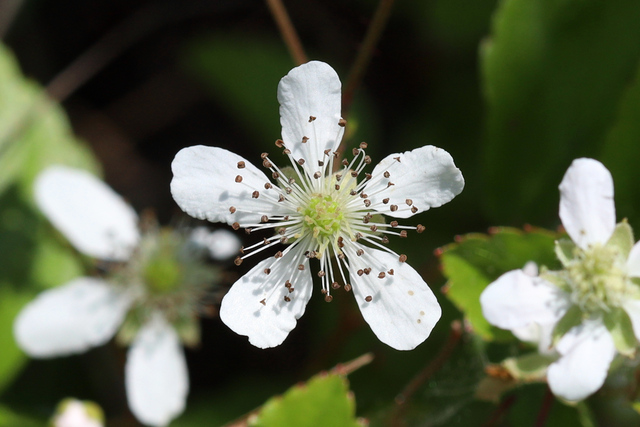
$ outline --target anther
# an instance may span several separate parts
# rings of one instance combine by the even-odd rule
[[[354,157],[358,155],[360,151],[359,149],[355,148],[352,149],[352,154]]]
[[[421,232],[425,231],[425,227],[423,225],[419,224],[416,227],[417,234],[418,233],[423,233]]]
[[[281,235],[284,235],[286,232],[286,227],[281,227],[277,229],[277,233]]]
[[[268,238],[263,238],[263,243],[264,245],[268,245],[269,244],[269,240],[266,239]]]
[[[378,276],[379,279],[381,279],[385,278],[386,274],[385,272],[380,272]]]
[[[288,155],[292,154],[291,153],[291,150],[290,150],[286,148],[283,150],[283,154]]]
[[[353,178],[355,178],[359,175],[358,174],[356,171],[351,171],[351,173],[350,173]]]
[[[401,159],[399,156],[398,157],[394,157],[394,159],[400,163],[401,162],[400,158]]]
[[[343,248],[344,246],[344,238],[341,236],[340,236],[337,241],[338,246],[339,248]]]
[[[406,199],[405,203],[409,206],[411,206],[413,203],[412,199]]]
[[[297,268],[299,269],[297,270],[303,271],[305,268],[303,264],[299,264]]]
[[[240,249],[240,253],[243,254],[245,253],[244,248],[245,250],[244,246],[241,246]]]
[[[232,225],[232,228],[237,231],[240,227],[239,223],[238,222],[234,222]]]
[[[366,193],[362,193],[361,192],[360,197],[364,199],[368,198],[368,195]]]
[[[261,218],[261,222],[265,223],[269,221],[269,219],[267,215],[263,215]]]
[[[263,167],[267,168],[271,168],[273,166],[271,162],[267,159],[263,160]]]
[[[266,299],[263,299],[259,302],[264,306],[266,306]]]
[[[270,268],[265,268],[264,271],[265,274],[268,275],[270,274],[271,270]]]
[[[394,221],[396,220],[392,221],[391,220],[390,224],[392,228],[394,228],[398,226],[398,224],[399,226],[398,221]]]
[[[251,234],[252,230],[251,228],[247,228],[246,227],[245,232],[247,235]]]
[[[267,190],[272,188],[273,187],[271,183],[268,182],[264,184],[264,188],[267,189]]]
[[[284,195],[280,194],[278,198],[278,202],[282,202],[286,200],[285,199]]]
[[[341,118],[338,122],[338,125],[342,127],[345,127],[347,122],[345,119]]]
[[[318,274],[317,272],[318,277],[323,277],[327,274],[322,270],[320,270],[319,272],[318,270]]]
[[[329,303],[330,302],[333,300],[333,296],[332,296],[328,294],[324,296],[326,297],[324,298],[325,302]]]
[[[389,275],[394,275],[394,269],[390,269],[388,272]]]
[[[313,176],[314,176],[315,179],[319,179],[321,177],[321,173],[319,172],[315,172]]]
[[[415,214],[418,210],[419,209],[415,206],[412,206],[411,211],[411,212]]]
[[[284,141],[282,139],[278,139],[275,141],[275,145],[279,148],[285,147],[284,146]]]
[[[382,236],[381,242],[384,244],[388,244],[389,242],[389,240],[387,236]]]
[[[342,162],[343,167],[344,166],[348,166],[349,164],[348,160],[344,159]]]
[[[369,199],[365,199],[364,201],[364,205],[367,207],[369,207],[371,205],[371,201]]]
[[[284,301],[286,302],[290,302],[291,300],[288,296],[284,296]]]
[[[406,238],[407,236],[407,231],[405,230],[401,230],[400,233],[400,237],[402,238]]]
[[[280,243],[285,244],[288,242],[289,238],[285,236],[280,239]]]
[[[309,139],[308,137],[304,136],[303,137],[301,142],[304,143],[306,143]]]
[[[332,286],[333,289],[337,289],[341,287],[340,286],[338,282],[333,282],[331,286]]]
[[[285,287],[289,289],[290,287],[291,289],[292,285],[290,281],[288,279],[285,283]]]
[[[287,194],[291,194],[293,190],[292,189],[291,187],[287,187],[286,186],[285,191]]]
[[[257,198],[259,197],[259,193],[256,189],[256,191],[253,191],[252,196],[252,198]]]
[[[354,190],[351,190],[350,193],[351,196],[354,196],[358,193]]]
[[[352,288],[352,286],[348,283],[346,284],[345,284],[344,288],[346,292],[349,292]]]
[[[236,208],[233,206],[232,205],[229,209],[229,212],[233,214],[234,213],[236,212]]]
[[[342,175],[341,174],[337,174],[335,175],[336,181],[340,181],[342,179]]]
[[[237,266],[241,265],[243,260],[242,259],[241,257],[237,256],[234,261],[234,264]]]
[[[387,188],[388,188],[395,185],[394,183],[390,182],[387,184]]]
[[[383,175],[385,178],[389,178],[390,177],[390,173],[387,171],[385,171]]]
[[[282,251],[278,251],[274,256],[275,260],[276,259],[282,258],[283,255]]]
[[[309,122],[312,122],[316,120],[316,117],[312,116],[309,117]]]
[[[318,160],[318,166],[320,167],[324,166],[324,161]]]
[[[275,180],[276,180],[280,177],[279,173],[274,171],[272,174],[272,178]]]
[[[391,205],[390,208],[391,211],[394,212],[398,210],[398,206],[396,205]]]
[[[378,228],[375,224],[370,226],[370,230],[373,232],[375,232],[379,229]]]
[[[372,300],[372,296],[367,296],[365,299],[366,302],[371,302]]]
[[[239,161],[237,164],[237,168],[240,169],[246,168],[245,167],[245,162],[243,161]]]
[[[407,261],[407,256],[405,254],[401,254],[399,257],[399,262],[403,263]]]
[[[265,152],[261,153],[261,159],[263,159],[263,160],[267,158],[269,154]]]
[[[364,274],[364,270],[360,269],[357,271],[358,276],[362,276]]]
[[[385,204],[389,203],[390,198],[389,200],[389,198],[386,198],[382,200],[383,204]]]
[[[341,187],[340,186],[339,184],[336,184],[334,187],[336,191],[339,191]]]
[[[372,179],[372,175],[369,173],[365,173],[365,180],[370,180]]]
[[[300,166],[304,165],[305,161],[305,160],[301,158],[301,160],[300,158],[297,162]]]
[[[339,254],[338,252],[338,257],[339,259],[344,260],[346,257],[344,253],[340,252]]]
[[[242,176],[238,175],[235,178],[235,182],[237,183],[241,183],[243,179]]]
[[[356,252],[357,256],[360,256],[364,254],[364,250],[360,248],[360,250],[359,248]]]
[[[329,156],[329,155],[331,151],[330,149],[326,149],[323,151],[325,156]]]
[[[370,164],[371,163],[371,159],[370,156],[366,155],[364,158],[364,162],[367,164]]]
[[[292,293],[295,289],[293,287],[289,287],[288,289],[289,293]]]
[[[368,146],[369,145],[365,142],[361,142],[359,145],[360,148],[362,149],[366,149]]]
[[[368,267],[364,269],[364,274],[369,275],[371,271],[371,268],[368,268]]]

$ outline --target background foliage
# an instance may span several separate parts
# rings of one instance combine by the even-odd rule
[[[636,231],[640,225],[640,80],[640,1],[634,0],[409,0],[397,1],[350,110],[347,148],[367,140],[372,158],[432,143],[449,151],[466,178],[466,189],[452,203],[414,218],[428,227],[424,234],[390,244],[406,253],[434,290],[443,308],[443,317],[430,338],[413,352],[397,352],[380,343],[363,321],[351,296],[339,292],[330,305],[316,295],[297,327],[281,347],[261,351],[227,329],[216,317],[202,320],[203,340],[200,348],[187,351],[192,387],[186,413],[171,425],[188,427],[220,425],[239,419],[274,396],[255,425],[279,425],[271,418],[289,398],[297,408],[342,407],[343,425],[355,425],[354,412],[374,425],[547,426],[636,425],[640,420],[630,404],[636,399],[635,361],[624,360],[599,394],[574,408],[549,398],[543,383],[514,387],[495,378],[486,383],[486,366],[528,351],[504,332],[489,328],[480,315],[477,297],[491,279],[530,260],[552,266],[555,232],[536,229],[487,229],[494,226],[524,227],[525,223],[555,231],[558,224],[558,185],[572,159],[586,155],[601,160],[614,175],[618,219],[627,218]],[[108,1],[17,0],[0,2],[0,194],[0,426],[42,426],[64,396],[98,401],[112,426],[136,425],[126,406],[122,376],[125,351],[112,343],[79,356],[31,362],[15,347],[11,330],[12,317],[39,291],[78,275],[87,265],[35,209],[30,195],[33,176],[47,164],[60,162],[103,172],[105,180],[139,210],[154,209],[163,224],[178,222],[182,214],[169,196],[170,163],[178,149],[198,143],[226,147],[255,161],[280,136],[276,84],[294,65],[265,4],[254,0]],[[378,2],[325,0],[285,3],[309,57],[330,63],[345,82]],[[340,376],[314,377],[316,373],[369,352],[376,356],[371,364],[350,374],[348,383]],[[226,286],[250,267],[246,262],[239,268],[229,264]],[[493,400],[480,399],[475,391],[481,382]],[[288,388],[312,377],[307,386]]]

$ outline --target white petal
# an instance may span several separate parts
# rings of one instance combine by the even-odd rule
[[[173,178],[171,184],[171,192],[176,203],[188,214],[199,219],[206,219],[213,222],[225,222],[230,225],[236,222],[241,224],[250,223],[259,223],[263,215],[271,216],[283,212],[282,207],[277,204],[278,195],[275,189],[265,189],[264,184],[270,182],[264,173],[243,158],[225,149],[200,145],[182,149],[177,154],[172,163]],[[253,191],[258,191],[260,195],[256,198],[252,197]],[[236,176],[242,176],[242,182],[236,182]],[[238,169],[238,162],[243,162],[245,166]],[[234,214],[229,211],[231,207],[238,209]]]
[[[73,399],[66,399],[58,407],[60,412],[54,416],[51,423],[51,427],[103,427],[102,414],[91,413],[88,405],[96,405],[89,403],[86,406],[84,402]],[[99,408],[90,408],[93,409],[100,409]]]
[[[341,117],[341,83],[337,74],[327,63],[312,61],[292,69],[280,82],[278,88],[278,100],[280,104],[280,111],[282,130],[282,139],[296,160],[301,158],[306,161],[305,168],[309,168],[311,176],[316,171],[325,171],[318,165],[318,161],[326,158],[324,151],[329,149],[332,153],[338,148],[345,129],[338,124]],[[308,142],[302,143],[303,137],[308,137]],[[310,117],[316,118],[310,121]]]
[[[137,246],[139,239],[138,218],[134,210],[116,193],[102,181],[85,171],[61,166],[54,166],[47,169],[39,175],[35,183],[35,196],[38,206],[55,226],[78,250],[90,256],[106,260],[123,261],[128,260],[133,249]]]
[[[573,328],[561,339],[556,348],[562,356],[559,360],[550,365],[548,372],[548,380],[550,388],[554,394],[570,401],[578,401],[584,399],[598,390],[605,381],[610,364],[616,352],[612,337],[601,323],[590,322]]]
[[[555,350],[552,346],[552,335],[556,325],[556,321],[552,323],[546,323],[542,324],[534,323],[530,323],[526,326],[518,328],[511,329],[512,332],[519,340],[532,343],[537,344],[539,353],[546,355],[554,354]]]
[[[482,293],[480,298],[483,314],[489,323],[504,329],[512,330],[526,327],[532,323],[536,323],[539,325],[555,323],[565,313],[568,306],[567,295],[545,280],[527,275],[521,270],[513,270],[502,275],[488,286]]]
[[[275,347],[283,342],[304,312],[312,293],[312,277],[309,271],[308,260],[297,247],[277,260],[271,257],[259,263],[236,282],[222,300],[220,312],[221,320],[236,333],[247,336],[252,345],[262,348]],[[292,283],[294,291],[290,292],[285,286],[287,279]],[[303,271],[298,270],[299,263],[305,266]],[[270,268],[270,274],[265,273],[266,268]],[[291,301],[284,301],[286,296]]]
[[[586,249],[590,244],[597,243],[605,244],[609,239],[615,227],[615,213],[613,180],[609,171],[598,161],[586,158],[581,158],[573,161],[565,174],[559,187],[561,194],[559,214],[563,225],[572,240],[581,248]]]
[[[631,277],[640,277],[640,242],[637,242],[632,248],[627,261],[626,266],[627,264],[627,274]]]
[[[362,314],[376,336],[384,343],[398,350],[411,350],[423,342],[430,334],[441,315],[441,308],[433,292],[419,274],[408,263],[401,263],[396,256],[383,251],[367,248],[362,256],[358,256],[347,249],[350,277],[355,297]],[[357,271],[366,267],[371,268],[370,274],[357,275]],[[385,278],[378,278],[381,272],[385,273]],[[388,273],[393,268],[393,274]]]
[[[241,242],[235,234],[227,230],[222,229],[211,231],[206,227],[195,227],[190,236],[190,240],[197,245],[206,248],[213,259],[222,261],[231,258],[239,252],[241,246]]]
[[[636,337],[640,342],[640,300],[633,299],[629,299],[622,304],[623,309],[626,311],[630,318],[634,332]]]
[[[20,347],[32,357],[52,357],[84,352],[90,348],[104,344],[113,336],[122,322],[131,303],[130,295],[102,280],[82,276],[60,287],[42,292],[19,313],[14,324],[14,335]]]
[[[438,207],[448,202],[461,192],[464,186],[464,180],[460,170],[456,167],[450,154],[444,150],[433,146],[425,146],[407,152],[389,155],[374,168],[371,181],[367,185],[363,192],[368,194],[374,208],[381,213],[400,218],[406,218],[413,215],[412,208],[417,208],[416,213],[422,212],[434,207]],[[391,211],[391,205],[399,206],[396,211]],[[389,198],[388,203],[384,204],[381,200]],[[389,178],[384,177],[385,172],[389,172]],[[412,202],[411,206],[407,203],[407,199]]]
[[[145,424],[156,426],[166,426],[184,410],[189,387],[187,367],[183,350],[176,332],[161,315],[156,314],[139,331],[128,352],[125,373],[126,388],[129,407],[138,420]]]

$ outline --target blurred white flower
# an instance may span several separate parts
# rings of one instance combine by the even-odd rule
[[[188,374],[181,343],[192,344],[198,342],[197,304],[215,277],[215,271],[201,263],[192,240],[176,231],[159,229],[155,226],[141,234],[138,227],[138,217],[131,207],[107,185],[87,172],[56,165],[42,172],[36,180],[35,195],[37,204],[51,221],[80,252],[95,258],[112,262],[109,274],[105,277],[79,277],[59,287],[42,292],[19,313],[14,324],[14,334],[19,345],[29,356],[45,358],[79,353],[106,343],[120,330],[118,338],[126,344],[131,343],[126,363],[126,386],[129,405],[135,416],[143,423],[156,426],[166,425],[183,411],[188,390]],[[225,251],[224,243],[217,251]],[[211,250],[208,246],[199,252]]]
[[[74,399],[66,399],[60,403],[54,416],[51,421],[51,427],[104,427],[104,418],[102,411],[98,405],[92,402],[85,402]]]
[[[248,257],[280,244],[289,244],[274,255],[260,262],[234,284],[223,300],[220,312],[222,321],[238,334],[246,335],[252,344],[262,348],[273,347],[282,343],[304,312],[312,293],[312,276],[309,259],[318,259],[320,266],[319,275],[325,300],[330,301],[341,280],[347,292],[352,289],[363,316],[379,339],[395,349],[411,350],[427,338],[441,315],[441,309],[432,291],[416,271],[405,263],[406,258],[385,246],[389,235],[405,236],[417,227],[401,226],[395,220],[386,225],[380,213],[401,219],[445,204],[462,191],[464,184],[462,175],[447,152],[431,145],[386,157],[369,174],[363,171],[372,161],[365,153],[366,143],[353,150],[353,160],[337,163],[338,149],[347,123],[341,117],[341,83],[335,71],[325,63],[313,61],[293,69],[280,82],[278,89],[283,140],[275,141],[292,166],[281,169],[267,153],[262,153],[262,164],[271,174],[273,182],[253,164],[236,154],[217,147],[195,146],[180,150],[173,162],[172,195],[182,210],[197,218],[232,225],[234,229],[245,228],[247,232],[272,229],[274,234],[244,249],[243,255],[235,260],[238,265]],[[421,232],[425,229],[419,224],[416,231]]]
[[[556,252],[564,268],[559,271],[542,271],[539,276],[518,269],[504,274],[486,288],[480,299],[484,315],[490,323],[502,328],[511,330],[524,340],[538,340],[540,353],[555,353],[559,358],[548,367],[547,377],[549,385],[554,394],[570,401],[582,400],[598,390],[605,381],[611,361],[618,352],[627,356],[634,355],[640,334],[640,244],[634,244],[632,230],[625,221],[616,225],[613,180],[608,170],[597,160],[582,158],[574,161],[567,171],[560,185],[560,218],[571,240],[556,241]]]

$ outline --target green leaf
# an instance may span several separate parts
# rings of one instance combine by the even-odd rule
[[[574,327],[580,325],[583,320],[583,314],[579,307],[575,305],[572,305],[558,322],[554,328],[552,335],[552,342],[555,346],[561,338],[570,330]]]
[[[250,419],[249,425],[259,427],[272,427],[287,426],[308,427],[319,426],[352,427],[362,426],[355,418],[355,401],[353,395],[349,391],[348,382],[344,377],[333,374],[320,374],[310,379],[307,383],[294,386],[281,396],[272,398],[266,402],[259,414],[254,418]]]
[[[457,243],[451,244],[441,250],[441,259],[444,275],[448,278],[447,295],[465,314],[477,333],[486,339],[506,339],[512,336],[509,333],[489,325],[482,314],[479,298],[486,286],[503,274],[511,270],[523,268],[527,262],[533,261],[540,265],[556,266],[557,262],[554,252],[554,242],[559,236],[555,233],[540,229],[535,229],[525,232],[512,228],[495,228],[492,235],[472,234],[461,237]]]
[[[603,319],[605,325],[612,337],[617,350],[622,354],[629,357],[633,357],[635,355],[637,344],[637,340],[635,336],[632,323],[630,318],[626,311],[618,307],[619,308],[614,308],[610,311],[605,313]]]
[[[560,171],[565,170],[573,158],[584,155],[595,156],[603,145],[607,134],[616,121],[616,113],[627,86],[634,76],[640,56],[640,2],[633,0],[503,0],[494,16],[491,35],[481,49],[482,76],[486,101],[488,106],[486,143],[484,147],[484,185],[487,190],[487,207],[494,221],[528,221],[547,217],[550,210],[557,207],[557,186],[561,179]]]
[[[543,381],[546,377],[546,371],[549,365],[554,362],[557,358],[535,352],[516,357],[505,359],[502,364],[512,377],[525,382]]]
[[[0,427],[14,427],[18,426],[23,427],[44,427],[46,426],[45,422],[35,420],[26,416],[16,413],[12,411],[8,408],[0,405]]]
[[[625,263],[635,242],[634,241],[633,231],[627,221],[624,220],[617,224],[612,235],[606,244],[606,246],[613,247],[619,250],[620,259]]]

